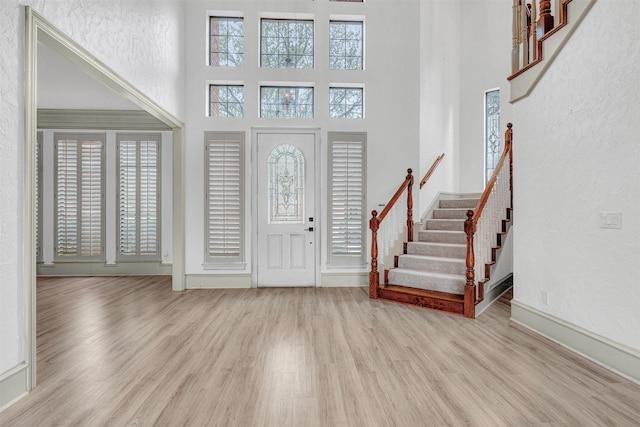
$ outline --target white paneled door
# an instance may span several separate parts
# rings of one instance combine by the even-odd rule
[[[317,231],[314,205],[315,195],[315,151],[316,135],[312,133],[258,133],[257,138],[257,198],[257,226],[258,234],[257,257],[257,286],[262,287],[295,286],[315,286],[316,247],[315,236]]]

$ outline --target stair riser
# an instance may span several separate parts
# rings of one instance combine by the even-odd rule
[[[426,230],[421,230],[419,233],[419,241],[426,242],[441,243],[462,244],[466,244],[466,236],[464,232],[454,232]]]
[[[421,244],[419,241],[414,243],[409,243],[407,247],[407,254],[416,255],[453,258],[459,258],[463,259],[466,258],[466,246],[456,247],[447,246],[435,244]]]
[[[464,278],[456,279],[447,279],[426,277],[396,270],[391,270],[389,273],[389,283],[421,289],[432,290],[457,294],[463,294],[465,282]]]
[[[431,219],[426,221],[426,230],[437,230],[460,231],[464,231],[464,220],[454,219]]]
[[[461,208],[474,209],[477,205],[480,199],[453,199],[449,200],[440,200],[439,205],[440,208]]]
[[[466,213],[468,209],[434,209],[432,217],[435,219],[461,219],[466,220]]]
[[[407,256],[400,256],[398,262],[398,267],[423,271],[448,274],[464,275],[466,267],[463,259],[457,262],[453,261],[435,260],[423,257]]]

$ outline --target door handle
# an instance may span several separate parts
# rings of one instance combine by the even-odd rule
[[[312,227],[310,227],[306,230],[305,231],[313,232],[314,230],[314,228]]]

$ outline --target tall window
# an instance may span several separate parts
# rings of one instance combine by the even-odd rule
[[[485,181],[485,185],[489,180],[493,173],[501,155],[500,116],[500,91],[498,89],[485,92]]]
[[[219,66],[238,67],[243,65],[244,59],[244,41],[243,18],[217,17],[210,17],[210,23],[209,64],[213,66]]]
[[[311,87],[273,87],[265,86],[261,87],[260,102],[260,110],[262,118],[314,118],[314,89]]]
[[[42,237],[42,225],[43,195],[43,132],[37,132],[36,153],[35,151],[37,173],[36,174],[36,254],[36,262],[43,262]]]
[[[365,228],[365,209],[366,157],[365,153],[366,133],[338,133],[330,132],[328,136],[329,142],[329,169],[328,180],[329,208],[329,263],[335,265],[361,265],[365,263],[365,243],[366,239]]]
[[[205,138],[206,210],[205,264],[210,266],[219,265],[225,268],[244,267],[244,233],[243,229],[244,219],[243,190],[244,132],[205,132]]]
[[[161,139],[159,134],[117,134],[118,154],[118,216],[117,259],[124,261],[160,260],[160,143]]]
[[[240,85],[210,85],[209,97],[210,101],[209,115],[212,117],[244,117],[244,86]]]
[[[330,51],[330,69],[356,70],[363,70],[363,22],[357,21],[331,21],[329,33]]]
[[[363,118],[364,114],[363,101],[363,88],[331,87],[329,91],[329,98],[330,118]]]
[[[104,260],[104,156],[105,134],[56,134],[54,135],[55,145],[55,227],[55,255],[57,260]]]
[[[314,64],[314,26],[313,21],[301,20],[287,20],[261,19],[261,66],[268,68],[313,68]]]

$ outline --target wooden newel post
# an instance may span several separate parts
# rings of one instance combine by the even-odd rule
[[[413,230],[414,226],[413,217],[413,199],[412,190],[414,182],[414,178],[412,174],[412,169],[410,168],[406,170],[408,174],[406,178],[408,182],[407,191],[408,192],[407,197],[407,242],[413,242]]]
[[[474,236],[475,230],[474,211],[469,209],[466,213],[467,218],[464,224],[464,229],[466,236],[467,249],[466,256],[466,281],[464,291],[464,317],[475,317],[475,302],[476,298],[475,287],[475,267],[474,244]]]
[[[540,0],[540,16],[537,22],[536,27],[536,31],[538,40],[548,32],[553,29],[554,25],[554,18],[551,14],[551,0]]]
[[[372,233],[371,262],[371,269],[369,279],[369,297],[373,299],[377,299],[378,295],[379,279],[378,264],[377,260],[378,256],[377,233],[379,229],[380,221],[377,217],[378,213],[375,209],[372,212],[372,217],[370,221],[370,229]]]

